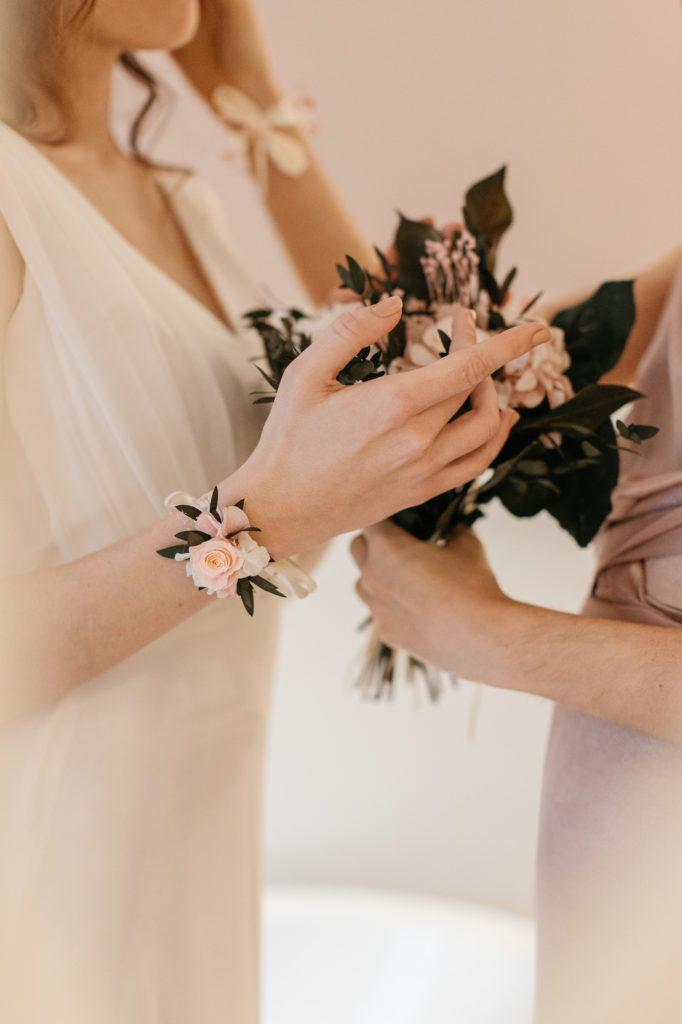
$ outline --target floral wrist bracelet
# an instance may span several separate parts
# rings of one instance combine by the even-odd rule
[[[256,102],[240,90],[230,85],[221,85],[216,88],[212,97],[214,106],[220,117],[237,135],[241,142],[245,154],[252,153],[255,178],[263,194],[267,194],[269,160],[283,174],[292,178],[301,177],[310,166],[310,155],[300,136],[294,135],[294,130],[310,131],[312,127],[310,103],[285,97],[267,109],[261,108]]]
[[[306,597],[316,589],[316,583],[290,559],[274,562],[265,547],[257,543],[250,534],[261,531],[250,523],[244,509],[244,499],[232,506],[219,507],[218,486],[210,494],[196,500],[181,490],[169,495],[165,503],[169,513],[180,512],[193,524],[174,536],[182,543],[156,551],[159,556],[186,564],[186,572],[198,589],[219,598],[239,596],[249,616],[254,614],[254,586],[270,594],[281,597]]]

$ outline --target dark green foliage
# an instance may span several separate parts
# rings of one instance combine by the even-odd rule
[[[284,598],[286,597],[274,584],[260,576],[250,577],[252,583],[267,593]]]
[[[485,258],[485,264],[490,273],[494,273],[498,246],[501,239],[513,222],[513,213],[504,188],[506,167],[502,167],[499,171],[480,181],[470,188],[466,195],[463,213],[466,227],[476,238],[480,249]]]
[[[237,583],[237,594],[241,599],[245,609],[250,616],[253,616],[255,608],[254,595],[254,590],[250,579],[240,579]]]
[[[429,292],[421,261],[425,254],[425,244],[426,240],[443,241],[445,236],[432,225],[409,219],[400,214],[400,222],[395,238],[395,245],[398,255],[398,274],[396,286],[404,290],[406,295],[429,301]]]
[[[459,523],[472,524],[492,499],[497,497],[514,516],[527,517],[546,509],[582,546],[589,543],[610,510],[610,496],[618,477],[619,449],[610,417],[624,405],[641,396],[629,389],[597,385],[597,381],[619,360],[634,321],[633,282],[607,282],[584,303],[556,315],[554,325],[563,329],[571,362],[568,374],[577,396],[554,411],[546,401],[537,409],[520,409],[521,418],[493,467],[493,477],[471,495],[469,486],[439,496],[417,508],[405,509],[393,518],[413,536],[426,540],[446,534],[449,526]],[[433,226],[401,215],[394,242],[398,265],[393,265],[381,251],[376,249],[385,277],[375,278],[350,256],[338,267],[341,283],[369,303],[400,287],[407,298],[418,299],[426,306],[415,315],[435,315],[422,265],[428,240],[443,242],[446,236]],[[467,229],[475,236],[481,286],[490,296],[488,331],[507,329],[502,305],[516,276],[515,267],[498,283],[494,270],[499,243],[513,221],[513,213],[505,191],[505,167],[474,185],[467,193],[463,211]],[[262,374],[275,389],[287,365],[311,342],[296,330],[296,317],[291,310],[276,330],[268,321],[272,311],[255,310],[248,318],[262,335],[271,372]],[[416,313],[408,310],[379,351],[363,350],[339,373],[338,380],[346,386],[373,380],[405,353],[407,319]],[[621,437],[636,445],[657,432],[655,427],[618,425]],[[521,315],[531,314],[541,292],[527,304]],[[445,355],[450,351],[451,339],[440,331]],[[258,397],[260,403],[271,401],[273,396]]]
[[[620,420],[616,420],[616,427],[620,436],[628,441],[639,445],[644,441],[652,438],[659,433],[659,428],[651,426],[636,424],[627,425]]]
[[[162,557],[173,560],[175,560],[176,554],[186,554],[188,550],[187,544],[183,544],[159,550],[156,553]]]
[[[181,532],[175,535],[177,539],[185,542],[189,547],[193,547],[212,539],[210,535],[198,530],[190,530]]]
[[[562,311],[554,318],[553,325],[564,330],[567,349],[571,357],[571,368],[566,372],[576,392],[600,379],[613,368],[620,359],[633,325],[635,316],[634,289],[632,281],[605,282],[586,302]]]
[[[181,512],[190,519],[195,520],[201,515],[201,510],[193,506],[183,505],[176,505],[177,510]]]

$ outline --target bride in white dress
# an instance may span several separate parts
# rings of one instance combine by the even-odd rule
[[[511,423],[490,404],[488,372],[532,345],[529,329],[516,330],[475,356],[459,351],[434,368],[349,389],[336,386],[335,375],[356,350],[382,336],[400,314],[397,308],[347,314],[290,373],[265,430],[250,393],[261,386],[253,365],[254,341],[236,327],[259,297],[239,264],[215,198],[186,172],[159,171],[116,150],[107,125],[110,74],[123,50],[176,48],[191,38],[197,27],[197,0],[3,0],[0,143],[0,338],[2,342],[1,523],[2,733],[0,740],[0,1020],[13,1024],[255,1024],[258,1017],[258,904],[262,759],[279,600],[259,593],[255,618],[249,619],[238,602],[199,595],[179,567],[156,556],[178,530],[178,518],[164,515],[164,498],[178,488],[200,496],[219,481],[224,505],[243,498],[273,557],[283,557],[390,514],[474,475],[499,450]],[[331,286],[337,256],[368,251],[314,162],[300,179],[271,172],[270,207],[313,298],[320,301]],[[262,105],[272,101],[274,89],[251,9],[237,0],[205,3],[202,30],[178,57],[189,77],[207,95],[227,75]],[[447,422],[472,387],[474,411],[453,426]],[[374,386],[374,404],[358,396]]]

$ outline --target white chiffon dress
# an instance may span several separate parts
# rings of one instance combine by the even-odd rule
[[[256,617],[250,621],[239,602],[209,600],[204,610],[142,651],[42,710],[5,724],[0,737],[0,1021],[13,1024],[253,1024],[258,1018],[258,979],[261,783],[264,740],[280,601],[259,592]],[[0,123],[0,208],[26,264],[24,291],[2,346],[3,387],[0,471],[2,510],[0,553],[3,574],[59,565],[129,536],[164,515],[164,497],[179,488],[199,496],[243,461],[257,442],[263,419],[250,394],[261,387],[252,363],[255,341],[228,328],[131,245],[39,151],[10,128]],[[260,300],[233,251],[218,200],[194,177],[163,171],[158,179],[231,322]]]

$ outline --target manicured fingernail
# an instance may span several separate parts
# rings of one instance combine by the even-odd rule
[[[545,343],[551,340],[552,334],[548,327],[541,327],[532,337],[532,343],[534,347]]]
[[[402,299],[398,296],[388,296],[383,298],[380,302],[371,307],[373,313],[379,317],[393,317],[402,307]]]

